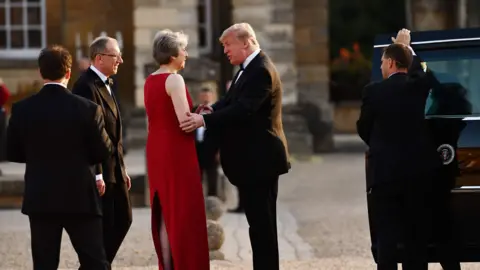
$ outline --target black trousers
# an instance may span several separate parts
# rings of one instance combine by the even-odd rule
[[[106,189],[105,193],[102,197],[103,211],[104,243],[107,260],[112,263],[124,239],[128,232],[132,222],[132,209],[128,189],[126,183],[122,182],[123,183],[106,183]]]
[[[378,261],[377,266],[377,270],[397,270],[398,252],[398,244],[402,242],[404,249],[403,258],[401,258],[402,265],[402,269],[407,270],[428,270],[427,247],[429,228],[431,228],[431,209],[428,198],[431,193],[431,183],[425,183],[426,179],[419,177],[416,182],[409,178],[411,184],[401,183],[383,183],[373,188],[370,193],[373,213],[373,221],[375,225],[377,234]]]
[[[447,172],[436,175],[436,183],[433,189],[433,193],[431,198],[433,210],[433,226],[432,230],[434,239],[436,240],[437,252],[440,258],[440,264],[444,270],[460,270],[461,268],[459,260],[458,248],[456,248],[456,243],[454,238],[453,217],[453,212],[451,208],[451,191],[452,187],[451,183],[454,182],[455,176],[453,176]]]
[[[103,237],[102,220],[100,216],[74,214],[64,215],[57,215],[49,214],[47,215],[38,214],[29,216],[31,235],[31,245],[34,270],[54,270],[58,269],[60,257],[61,242],[63,229],[65,229],[78,256],[80,264],[80,270],[100,270],[111,269],[110,265],[106,259],[102,238]]]
[[[276,204],[278,192],[278,175],[269,179],[258,179],[258,181],[252,181],[253,184],[237,185],[238,191],[244,208],[246,217],[249,225],[249,233],[253,256],[253,265],[255,270],[279,270],[279,264],[278,238],[277,231],[277,217]]]
[[[202,178],[204,177],[204,173],[206,175],[207,187],[207,196],[218,196],[217,190],[218,182],[218,166],[219,166],[218,162],[212,162],[206,166],[205,166],[201,168]]]

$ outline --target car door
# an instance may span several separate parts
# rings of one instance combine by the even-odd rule
[[[443,158],[443,166],[437,174],[436,185],[446,189],[452,194],[449,206],[453,212],[454,240],[462,262],[480,262],[480,111],[480,28],[440,31],[412,32],[412,47],[421,60],[426,72],[431,72],[436,79],[426,103],[425,115],[432,133],[432,138],[437,146],[438,153]],[[375,40],[372,68],[372,80],[382,80],[380,67],[383,48],[391,43],[392,34],[388,35],[378,35]],[[372,223],[371,201],[367,198],[372,246],[372,253],[376,261],[375,227]],[[432,239],[429,246],[429,262],[438,262],[439,258],[436,243],[440,239]],[[398,256],[400,261],[402,251],[402,243],[398,243]],[[441,216],[435,222],[441,222],[445,217]]]

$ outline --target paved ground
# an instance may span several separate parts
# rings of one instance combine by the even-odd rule
[[[369,239],[364,188],[363,157],[361,145],[347,137],[341,137],[337,140],[345,139],[343,150],[335,154],[317,156],[307,160],[294,162],[292,171],[281,179],[279,195],[279,234],[282,269],[342,269],[375,269],[369,250]],[[0,269],[31,269],[29,245],[28,224],[25,218],[15,210],[0,212]],[[143,270],[155,269],[156,260],[150,235],[149,209],[135,209],[134,214],[134,223],[115,264],[115,269]],[[249,245],[246,222],[244,216],[227,214],[219,221],[225,226],[226,240],[223,248],[227,261],[213,261],[211,270],[230,270],[251,269],[251,253]],[[61,268],[75,269],[77,263],[76,257],[66,235],[61,257]],[[143,170],[142,158],[141,154],[132,154],[126,159],[130,171]],[[9,165],[0,165],[4,172],[13,172],[20,169]],[[465,269],[480,269],[477,265],[466,265]],[[441,269],[436,265],[432,265],[430,269]],[[235,199],[228,203],[234,205]]]

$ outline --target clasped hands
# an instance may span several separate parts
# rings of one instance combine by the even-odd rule
[[[195,113],[186,112],[188,113],[186,113],[187,117],[187,118],[180,122],[180,127],[183,131],[188,132],[192,132],[198,128],[202,126],[204,126],[204,120],[202,115],[200,114],[208,114],[213,112],[213,108],[207,105],[201,105],[196,109]]]

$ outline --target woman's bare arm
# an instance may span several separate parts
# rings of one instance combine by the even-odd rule
[[[187,118],[187,112],[190,112],[189,104],[188,103],[186,93],[186,88],[184,80],[182,76],[178,74],[172,74],[167,77],[166,83],[166,90],[167,94],[171,97],[177,117],[179,123]]]

